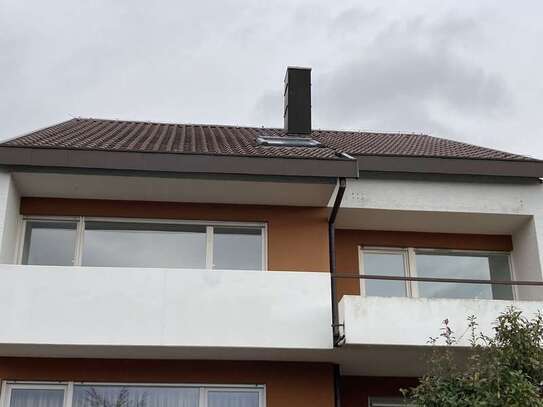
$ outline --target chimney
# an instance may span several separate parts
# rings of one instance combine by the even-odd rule
[[[311,68],[291,67],[287,67],[285,78],[284,101],[284,128],[287,134],[311,134]]]

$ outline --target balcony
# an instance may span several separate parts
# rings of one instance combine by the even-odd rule
[[[0,334],[0,351],[2,355],[137,357],[206,358],[249,357],[250,350],[265,349],[271,350],[328,349],[332,348],[330,305],[330,282],[328,273],[195,270],[135,268],[33,266],[19,265],[0,265],[0,308],[4,317]]]
[[[344,295],[339,304],[339,319],[343,326],[343,345],[367,345],[424,347],[430,346],[429,338],[438,336],[444,320],[447,319],[456,339],[455,347],[469,346],[470,332],[467,317],[476,316],[479,331],[488,335],[492,335],[492,326],[497,317],[508,308],[512,306],[522,311],[527,317],[531,317],[543,308],[543,301],[525,300],[518,296],[518,289],[516,300],[456,298],[387,297],[381,296],[368,296]],[[385,276],[360,276],[374,280],[385,280],[408,281],[425,284],[453,284],[457,286],[469,286],[491,284],[493,288],[499,285],[507,287],[507,282],[495,281],[428,278],[405,278]],[[517,282],[518,285],[542,289],[542,282]]]

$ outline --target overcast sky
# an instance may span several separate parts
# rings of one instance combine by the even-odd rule
[[[282,90],[285,67],[289,65],[312,66],[313,128],[323,128],[426,133],[543,158],[543,2],[539,1],[367,1],[226,1],[74,0],[58,1],[0,0],[0,138],[8,138],[76,116],[160,121],[268,126],[282,127]]]

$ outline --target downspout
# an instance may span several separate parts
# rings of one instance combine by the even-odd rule
[[[340,368],[338,364],[333,365],[334,373],[334,406],[337,407],[341,407],[341,379]]]
[[[342,201],[346,187],[346,178],[339,178],[339,185],[338,189],[329,219],[328,225],[329,249],[329,262],[331,290],[332,323],[333,333],[333,339],[334,347],[338,346],[341,340],[338,303],[336,293],[336,280],[334,276],[336,272],[336,259],[335,236],[335,223],[338,211]]]

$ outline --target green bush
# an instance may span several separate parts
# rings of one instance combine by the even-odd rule
[[[543,407],[543,400],[541,396],[541,388],[543,380],[543,319],[541,314],[537,314],[533,319],[526,318],[516,308],[508,308],[495,322],[493,336],[487,336],[477,332],[478,327],[475,316],[468,318],[471,333],[469,355],[466,363],[459,367],[455,361],[453,346],[456,342],[448,320],[444,320],[444,326],[439,338],[431,338],[431,342],[436,346],[429,367],[429,373],[420,379],[418,387],[402,391],[412,405],[428,407]],[[438,346],[440,341],[444,341],[446,346],[442,347]]]

